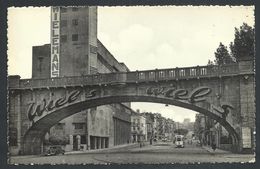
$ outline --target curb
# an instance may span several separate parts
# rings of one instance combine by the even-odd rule
[[[210,153],[219,154],[217,153],[227,154],[231,153],[231,152],[219,149],[216,149],[215,151],[211,149],[211,148],[206,146],[202,146],[203,150],[204,149]]]
[[[118,150],[122,148],[128,148],[139,145],[137,144],[126,144],[128,145],[123,145],[115,146],[110,148],[98,149],[91,150],[79,151],[75,151],[65,152],[65,155],[76,154],[84,154],[99,153],[104,153],[115,150]]]

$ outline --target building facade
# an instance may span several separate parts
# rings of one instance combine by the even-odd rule
[[[175,128],[176,130],[175,123],[172,119],[161,116],[162,115],[158,113],[144,112],[140,114],[146,119],[147,141],[151,141],[151,140],[155,141],[159,139],[162,140],[173,140],[174,134],[174,132]]]
[[[132,143],[147,141],[147,132],[146,119],[143,115],[139,113],[135,113],[133,112],[131,116],[131,137]]]
[[[51,7],[51,43],[40,46],[33,46],[32,51],[33,55],[32,64],[32,79],[40,79],[57,78],[77,76],[81,76],[98,73],[125,72],[129,70],[125,64],[117,61],[114,57],[97,38],[97,7]],[[50,129],[46,134],[44,138],[44,144],[42,152],[49,145],[56,144],[63,144],[66,151],[79,150],[100,149],[122,144],[126,144],[130,142],[131,132],[131,114],[130,103],[123,103],[121,104],[105,105],[83,111],[64,119]],[[15,146],[12,154],[17,154],[20,148]]]
[[[152,140],[153,140],[154,136],[154,130],[155,132],[154,127],[154,115],[151,113],[146,112],[141,114],[145,117],[146,121],[146,128],[147,132],[146,130],[147,136],[147,141]]]
[[[166,120],[165,135],[165,139],[167,139],[169,141],[173,141],[174,137],[174,132],[176,128],[175,127],[175,122],[171,119],[167,118]]]

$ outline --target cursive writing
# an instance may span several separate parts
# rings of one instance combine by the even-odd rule
[[[200,87],[196,88],[189,93],[188,90],[184,89],[178,89],[162,87],[149,87],[146,91],[147,94],[150,95],[159,96],[163,96],[169,98],[171,98],[177,100],[186,100],[191,103],[201,102],[206,100],[205,96],[206,96],[211,93],[211,89],[207,87]]]
[[[33,121],[36,116],[37,116],[41,117],[45,110],[47,112],[52,110],[56,108],[58,108],[68,103],[71,103],[78,99],[76,98],[80,95],[80,91],[76,90],[74,91],[72,91],[68,96],[68,97],[65,96],[56,100],[57,101],[49,100],[47,103],[46,99],[43,99],[42,104],[39,104],[35,106],[35,103],[31,103],[27,111],[28,119],[31,121]]]

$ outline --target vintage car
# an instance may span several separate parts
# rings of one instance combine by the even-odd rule
[[[45,156],[49,156],[54,155],[64,154],[65,152],[62,148],[61,146],[50,146],[52,147],[48,147],[50,148],[46,151]]]

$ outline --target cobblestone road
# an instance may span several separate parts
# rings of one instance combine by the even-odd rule
[[[13,164],[71,164],[108,164],[106,163],[115,164],[129,164],[127,163],[136,164],[143,163],[147,164],[178,163],[209,163],[214,162],[219,163],[226,162],[224,163],[241,162],[254,162],[254,155],[244,154],[234,154],[224,151],[218,150],[214,152],[207,148],[203,147],[197,147],[193,145],[186,145],[185,148],[177,148],[171,143],[158,143],[153,145],[147,145],[141,148],[138,145],[134,146],[123,147],[115,149],[106,150],[100,151],[94,151],[83,153],[76,153],[64,155],[52,156],[15,156],[10,158],[10,163]]]

